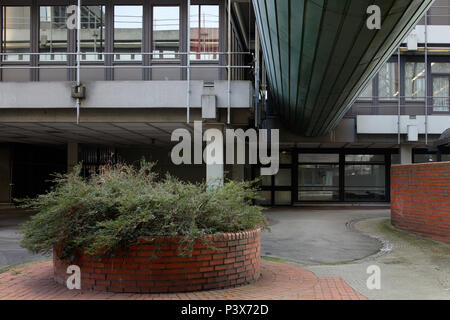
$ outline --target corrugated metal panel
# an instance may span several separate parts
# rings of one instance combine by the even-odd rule
[[[395,49],[421,17],[434,0],[253,0],[271,87],[274,94],[275,102],[284,123],[294,131],[307,136],[316,136],[325,134],[336,126],[366,84],[393,53]],[[381,7],[382,25],[380,30],[369,30],[366,26],[367,8],[374,4]]]

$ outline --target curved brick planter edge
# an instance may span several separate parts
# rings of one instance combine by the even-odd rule
[[[223,233],[205,237],[211,241],[211,245],[219,250],[208,249],[202,241],[196,241],[191,257],[181,257],[176,250],[179,246],[180,237],[158,237],[160,243],[157,258],[151,259],[154,252],[153,242],[140,240],[138,244],[131,246],[128,252],[123,256],[110,258],[100,258],[83,255],[76,261],[71,263],[61,260],[57,257],[58,248],[54,248],[53,261],[55,281],[65,286],[68,276],[67,269],[70,264],[79,266],[81,271],[81,290],[136,293],[160,293],[197,291],[215,289],[222,289],[255,282],[260,277],[260,241],[261,229],[252,230],[234,233]]]

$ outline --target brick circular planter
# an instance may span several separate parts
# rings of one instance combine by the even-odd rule
[[[75,262],[68,262],[58,258],[58,248],[54,248],[53,261],[55,280],[59,283],[65,285],[68,277],[67,268],[71,265],[79,265],[81,272],[81,290],[89,290],[116,292],[151,293],[184,292],[227,288],[256,281],[260,275],[260,229],[234,233],[224,233],[206,237],[217,250],[208,249],[202,241],[196,241],[191,257],[179,256],[177,251],[180,241],[180,237],[158,237],[159,249],[156,253],[158,257],[151,259],[154,253],[154,242],[141,240],[135,245],[131,246],[125,254],[110,258],[98,258],[81,254]]]

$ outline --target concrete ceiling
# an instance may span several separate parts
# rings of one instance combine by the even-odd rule
[[[89,144],[116,145],[120,146],[139,145],[157,145],[166,146],[171,144],[170,140],[172,131],[179,128],[183,128],[192,131],[192,128],[184,123],[148,123],[144,122],[140,123],[82,123],[77,125],[76,123],[47,123],[0,123],[0,142],[11,142],[35,144],[65,144],[69,142],[75,142]]]

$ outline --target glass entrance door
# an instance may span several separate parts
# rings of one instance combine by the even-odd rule
[[[298,201],[339,201],[339,154],[299,154],[298,161],[299,161],[298,170]]]

